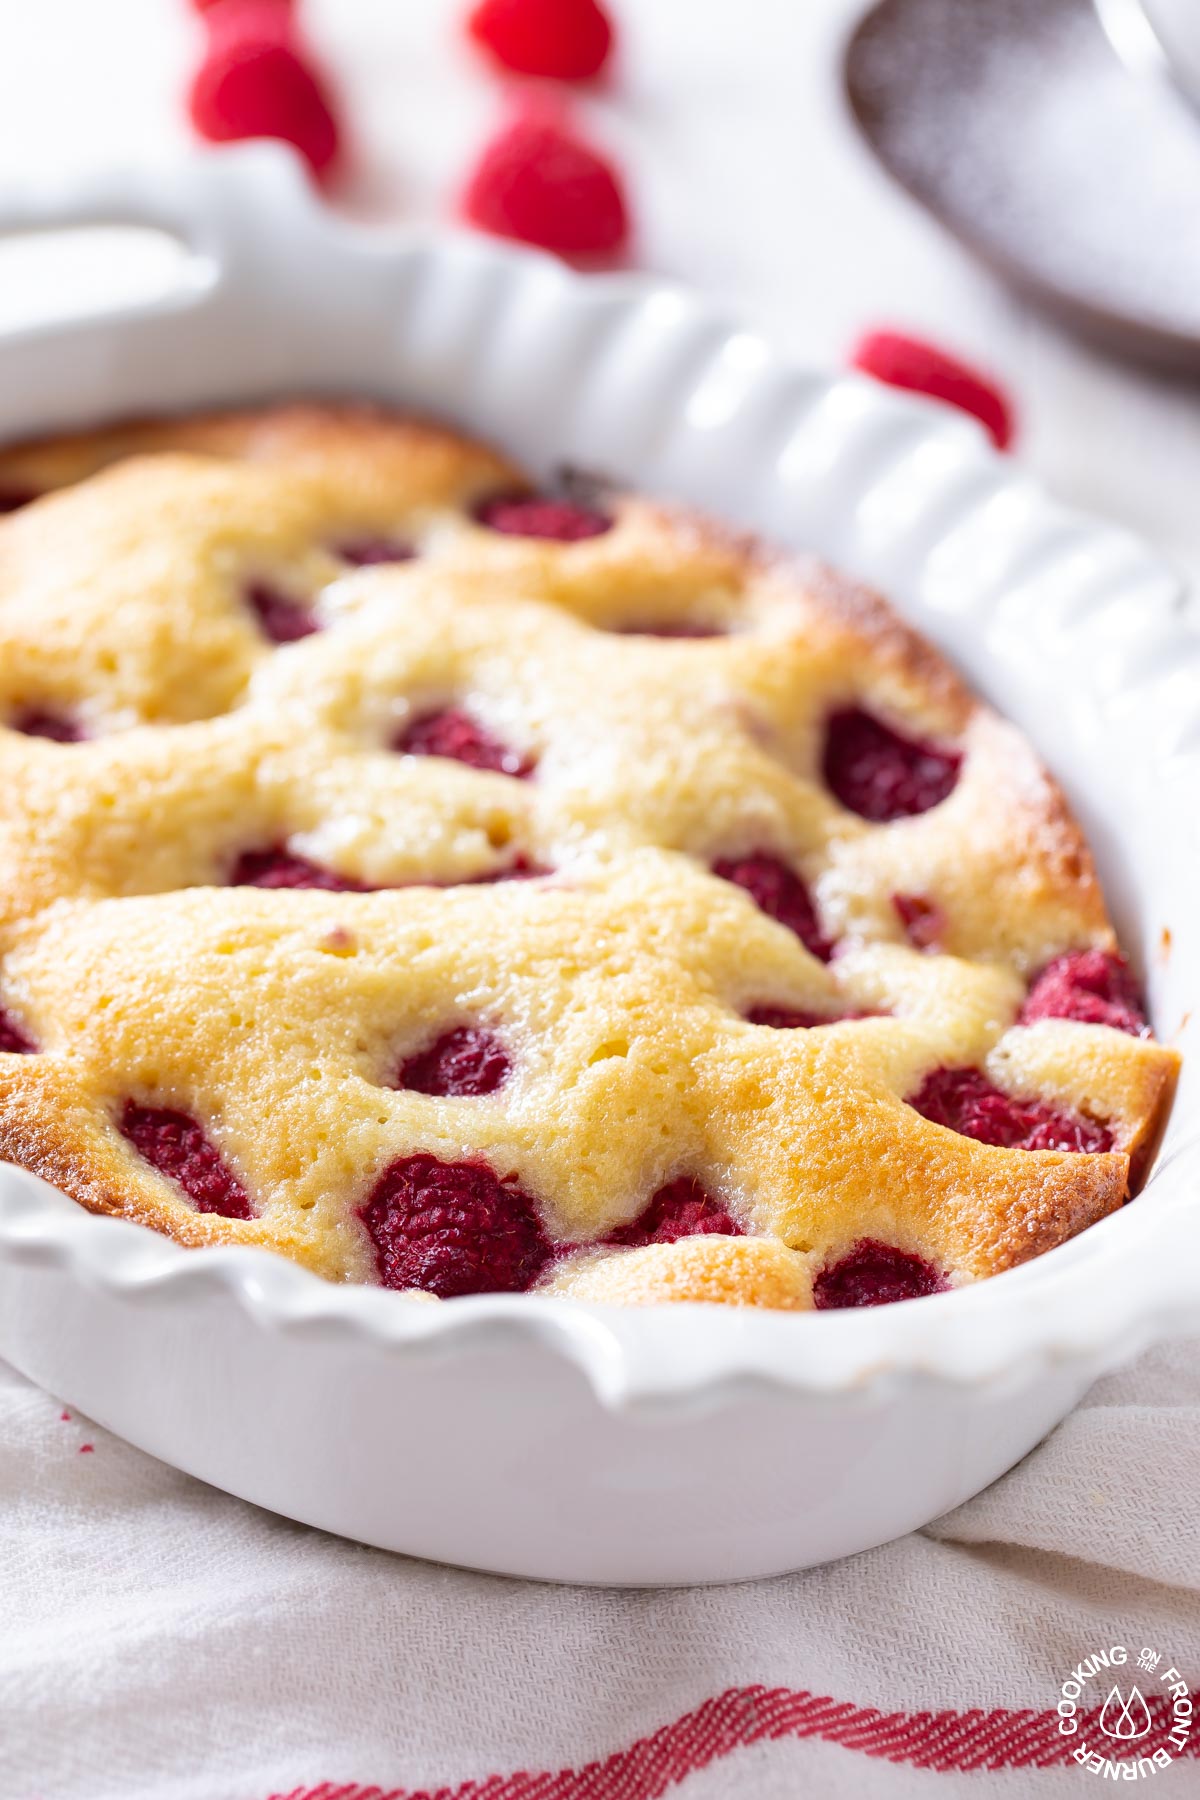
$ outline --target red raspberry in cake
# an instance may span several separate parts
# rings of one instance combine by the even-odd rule
[[[613,1230],[604,1241],[610,1245],[638,1248],[651,1244],[667,1244],[698,1235],[716,1234],[731,1236],[745,1236],[742,1227],[720,1203],[712,1198],[694,1178],[680,1177],[658,1190],[638,1218]]]
[[[613,39],[612,25],[596,0],[479,0],[467,19],[468,34],[506,68],[520,74],[560,80],[586,80],[598,75],[609,55]]]
[[[888,1304],[945,1291],[948,1285],[943,1276],[925,1259],[875,1239],[862,1239],[843,1257],[817,1275],[813,1284],[813,1304],[819,1311]]]
[[[121,1134],[148,1163],[183,1190],[199,1212],[220,1214],[224,1218],[248,1220],[256,1216],[244,1189],[196,1120],[177,1110],[142,1106],[128,1099],[120,1123]]]
[[[626,624],[617,628],[618,635],[651,637],[666,639],[691,640],[713,639],[727,635],[723,628],[698,622],[682,621],[663,621],[656,623],[644,623]]]
[[[364,883],[322,867],[277,845],[264,849],[245,851],[239,856],[229,879],[230,886],[251,886],[266,889],[311,889],[348,892],[369,892],[373,890]]]
[[[354,893],[385,891],[319,865],[279,845],[241,852],[227,881],[230,886],[250,886],[268,889],[309,889]],[[441,887],[487,885],[513,880],[535,879],[550,873],[547,869],[530,861],[524,854],[518,854],[510,863],[500,868],[456,882],[413,881],[396,885]]]
[[[405,562],[415,559],[416,551],[412,545],[397,539],[373,538],[361,538],[340,544],[335,552],[341,560],[356,567],[382,565]]]
[[[917,1093],[908,1098],[908,1104],[930,1121],[986,1144],[1033,1151],[1054,1149],[1075,1152],[1102,1152],[1112,1149],[1112,1135],[1104,1125],[1055,1109],[1041,1101],[1016,1099],[996,1088],[978,1068],[938,1068],[926,1077]]]
[[[926,896],[896,893],[892,895],[892,903],[912,946],[923,951],[935,951],[941,948],[945,934],[947,922],[943,908]]]
[[[445,1162],[423,1153],[395,1159],[384,1171],[359,1214],[374,1245],[379,1279],[384,1286],[395,1289],[419,1289],[442,1298],[489,1292],[524,1292],[531,1287],[556,1252],[541,1227],[533,1202],[511,1178],[501,1180],[487,1164],[475,1161]]]
[[[1014,435],[1014,416],[1010,402],[994,383],[974,369],[926,342],[892,332],[873,332],[862,337],[851,354],[852,366],[880,381],[897,388],[926,395],[962,410],[979,420],[999,450],[1008,449]]]
[[[65,744],[74,744],[84,741],[84,734],[78,723],[65,714],[39,707],[28,707],[17,712],[10,721],[10,728],[21,734]]]
[[[290,142],[320,177],[333,163],[339,147],[339,131],[324,87],[311,65],[290,40],[286,8],[260,4],[250,9],[244,2],[235,8],[227,3],[210,9],[212,28],[208,52],[193,80],[189,98],[190,117],[199,135],[214,142],[266,137]]]
[[[781,1008],[765,1005],[751,1008],[744,1016],[750,1023],[779,1030],[808,1029],[840,1022],[874,1016],[851,1010],[825,1014],[808,1011]]]
[[[829,789],[844,807],[873,822],[888,822],[923,813],[947,798],[956,783],[962,760],[961,753],[902,735],[860,707],[838,709],[829,719],[822,770]]]
[[[320,627],[311,611],[301,603],[263,583],[254,583],[246,590],[246,600],[253,611],[264,634],[275,644],[285,644],[300,640],[317,632]]]
[[[576,542],[607,533],[612,527],[613,519],[596,509],[569,501],[522,493],[492,496],[475,508],[474,517],[478,523],[500,534],[538,538],[562,542]]]
[[[629,236],[629,222],[622,184],[609,162],[552,117],[526,114],[505,125],[485,148],[469,180],[463,198],[464,215],[481,229],[571,257],[611,256],[622,248]]]
[[[0,1006],[0,1054],[34,1054],[37,1047],[4,1009]]]
[[[400,1070],[396,1087],[432,1096],[473,1097],[491,1094],[504,1085],[511,1071],[511,1060],[504,1046],[493,1032],[483,1028],[463,1026],[445,1033],[428,1048],[405,1061]]]
[[[519,779],[529,778],[534,769],[533,759],[502,744],[460,708],[449,707],[421,716],[406,727],[393,742],[393,748],[399,752],[419,756],[434,756],[455,760],[476,769],[504,774]]]
[[[765,914],[793,931],[813,955],[823,961],[830,961],[833,947],[823,934],[811,897],[803,880],[781,860],[766,852],[756,852],[741,858],[716,860],[712,866],[714,874],[745,890]]]
[[[1092,949],[1067,952],[1049,962],[1034,979],[1017,1023],[1028,1026],[1042,1019],[1061,1018],[1102,1025],[1140,1037],[1152,1036],[1140,995],[1125,958],[1119,954]]]

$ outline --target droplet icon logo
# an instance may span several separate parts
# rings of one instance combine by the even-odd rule
[[[1099,1721],[1099,1729],[1111,1738],[1124,1741],[1135,1741],[1147,1735],[1152,1730],[1152,1720],[1145,1700],[1135,1685],[1126,1701],[1118,1685],[1114,1685],[1105,1702]]]

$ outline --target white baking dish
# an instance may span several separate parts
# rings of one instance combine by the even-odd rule
[[[764,343],[684,292],[627,278],[581,281],[548,260],[460,236],[369,237],[333,220],[310,195],[286,152],[259,145],[91,193],[34,195],[5,225],[130,220],[174,231],[193,251],[179,288],[104,315],[9,332],[0,341],[0,435],[7,438],[119,416],[297,393],[369,394],[458,422],[545,473],[565,460],[704,507],[787,544],[814,549],[880,584],[1037,743],[1068,788],[1092,837],[1126,943],[1143,962],[1159,1034],[1184,1049],[1184,1076],[1158,1164],[1139,1201],[1043,1259],[971,1289],[887,1308],[799,1317],[692,1307],[620,1311],[519,1296],[414,1304],[386,1291],[333,1287],[279,1258],[246,1248],[187,1251],[137,1226],[90,1216],[22,1171],[0,1168],[0,1354],[95,1419],[168,1462],[277,1511],[385,1547],[516,1574],[615,1583],[708,1582],[784,1570],[851,1552],[916,1527],[997,1477],[1061,1419],[1096,1375],[1159,1336],[1200,1326],[1200,1134],[1187,1014],[1200,990],[1200,865],[1194,811],[1200,768],[1200,635],[1183,614],[1173,575],[1130,538],[1055,508],[967,422],[852,379],[827,379],[779,362]]]

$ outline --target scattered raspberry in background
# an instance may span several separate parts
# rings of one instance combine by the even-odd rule
[[[525,75],[566,80],[586,80],[597,75],[610,55],[613,39],[612,25],[596,0],[481,0],[467,17],[468,34],[506,68]]]
[[[192,0],[193,9],[200,14],[211,41],[235,35],[244,38],[277,38],[282,41],[291,39],[295,9],[294,0]]]
[[[623,248],[629,236],[629,219],[622,186],[612,167],[592,148],[570,133],[561,123],[546,116],[526,113],[507,123],[485,148],[466,186],[461,207],[466,219],[485,230],[571,257],[609,257]]]
[[[293,38],[289,8],[279,0],[216,0],[203,13],[210,37],[207,52],[192,82],[189,98],[190,117],[198,134],[214,143],[264,137],[290,142],[304,157],[318,177],[330,169],[340,147],[337,123],[324,86]]]
[[[827,963],[832,957],[833,945],[826,939],[807,885],[790,867],[768,852],[754,852],[741,858],[719,859],[711,865],[715,875],[743,889],[766,915],[785,926],[798,936],[812,955]]]
[[[928,343],[905,335],[881,331],[865,334],[854,347],[850,359],[853,367],[891,386],[931,397],[971,414],[984,426],[998,449],[1006,450],[1012,442],[1015,428],[1013,408],[1001,390],[981,373]]]

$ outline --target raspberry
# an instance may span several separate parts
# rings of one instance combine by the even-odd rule
[[[576,542],[603,534],[612,528],[613,520],[597,510],[571,502],[517,492],[493,496],[479,505],[473,514],[477,522],[498,533],[566,542]]]
[[[4,1009],[0,1006],[0,1054],[31,1054],[36,1052],[37,1047]]]
[[[824,778],[831,791],[844,807],[873,822],[886,822],[923,813],[943,801],[955,787],[962,760],[961,753],[903,736],[859,707],[837,710],[829,719],[823,763]]]
[[[254,583],[247,589],[245,599],[254,612],[265,636],[276,644],[284,644],[300,640],[317,632],[320,628],[313,614],[304,606],[266,584]]]
[[[146,1107],[127,1099],[120,1124],[121,1134],[148,1163],[183,1190],[199,1212],[214,1213],[229,1219],[251,1220],[255,1215],[246,1192],[196,1120],[185,1113],[169,1109]]]
[[[722,627],[687,621],[662,621],[657,623],[626,624],[616,628],[619,635],[652,637],[665,639],[694,640],[718,638],[727,635]]]
[[[331,165],[338,151],[338,129],[321,82],[295,48],[269,25],[270,34],[256,35],[238,30],[214,31],[211,46],[192,83],[189,99],[191,119],[200,136],[215,142],[264,137],[290,142],[304,157],[316,175],[321,176]],[[225,5],[213,8],[213,17],[235,23],[233,10]],[[255,9],[256,15],[267,19],[267,9]]]
[[[1027,1025],[1046,1018],[1062,1018],[1103,1025],[1140,1037],[1152,1036],[1139,993],[1124,956],[1092,949],[1064,953],[1047,964],[1033,981],[1017,1023]]]
[[[1013,409],[1001,390],[977,371],[926,342],[895,333],[877,332],[864,335],[851,353],[852,366],[886,384],[925,395],[969,413],[983,425],[999,451],[1009,448],[1015,431]]]
[[[222,45],[231,41],[250,42],[288,42],[293,35],[294,0],[191,0],[195,10],[202,15],[211,45]]]
[[[204,16],[207,24],[227,14],[254,13],[264,5],[277,11],[286,18],[293,9],[295,0],[190,0],[194,10]]]
[[[380,1282],[391,1289],[419,1289],[443,1298],[486,1292],[523,1292],[532,1286],[555,1252],[544,1234],[533,1203],[511,1177],[501,1180],[488,1165],[475,1161],[445,1162],[427,1153],[398,1158],[387,1166],[359,1214],[374,1245]]]
[[[78,723],[66,715],[42,708],[28,707],[18,712],[10,721],[10,728],[18,733],[65,744],[82,742],[84,735]]]
[[[0,489],[0,514],[12,512],[18,510],[39,497],[35,490],[15,488]]]
[[[282,846],[241,852],[229,879],[229,886],[249,886],[266,889],[316,889],[328,891],[361,892],[374,891],[368,885],[320,866],[304,858],[290,853]]]
[[[477,1027],[458,1027],[441,1036],[430,1047],[405,1061],[400,1070],[396,1084],[398,1088],[433,1096],[474,1097],[493,1093],[505,1083],[511,1071],[511,1061],[502,1043],[491,1031]]]
[[[842,1259],[818,1273],[813,1284],[813,1303],[817,1310],[828,1310],[888,1304],[945,1291],[949,1285],[933,1266],[922,1258],[875,1239],[861,1239]]]
[[[923,951],[937,951],[943,940],[947,923],[943,908],[926,896],[895,893],[891,896],[893,906],[913,947]]]
[[[393,742],[393,748],[402,753],[451,759],[476,769],[500,773],[520,779],[527,778],[534,769],[533,760],[519,752],[506,747],[475,722],[464,710],[450,707],[419,717],[403,730]]]
[[[467,218],[482,229],[571,257],[607,256],[618,252],[628,239],[629,225],[622,185],[613,169],[595,150],[571,135],[554,119],[524,115],[505,125],[484,150],[466,186],[462,207]]]
[[[745,890],[763,912],[795,933],[812,955],[823,961],[830,961],[833,946],[823,935],[811,897],[803,880],[783,862],[767,852],[756,852],[741,858],[717,860],[712,866],[714,874]]]
[[[637,1219],[616,1228],[604,1241],[612,1246],[641,1247],[655,1243],[667,1244],[696,1235],[717,1234],[731,1236],[745,1235],[741,1225],[691,1177],[680,1177],[658,1190]]]
[[[379,538],[364,538],[341,544],[336,549],[337,556],[343,561],[354,566],[370,566],[406,562],[415,558],[416,552],[413,546],[402,541]]]
[[[1112,1147],[1111,1133],[1104,1125],[1059,1111],[1037,1100],[1017,1100],[993,1086],[980,1069],[969,1068],[938,1068],[928,1075],[915,1095],[908,1097],[908,1104],[932,1122],[989,1145],[1034,1151],[1051,1149],[1085,1153],[1106,1152]]]
[[[848,1011],[826,1014],[768,1006],[753,1007],[743,1016],[752,1024],[779,1030],[805,1029],[873,1016],[856,1011]]]
[[[314,889],[340,892],[365,893],[382,891],[372,885],[327,869],[278,845],[241,852],[227,881],[230,886],[249,886],[267,889]],[[417,881],[400,885],[427,886],[485,885],[511,880],[536,879],[550,872],[519,853],[509,864],[502,868],[456,882],[435,883]]]
[[[586,80],[598,74],[609,56],[613,39],[612,26],[596,0],[480,0],[467,19],[468,34],[508,69],[520,74],[565,80]]]

